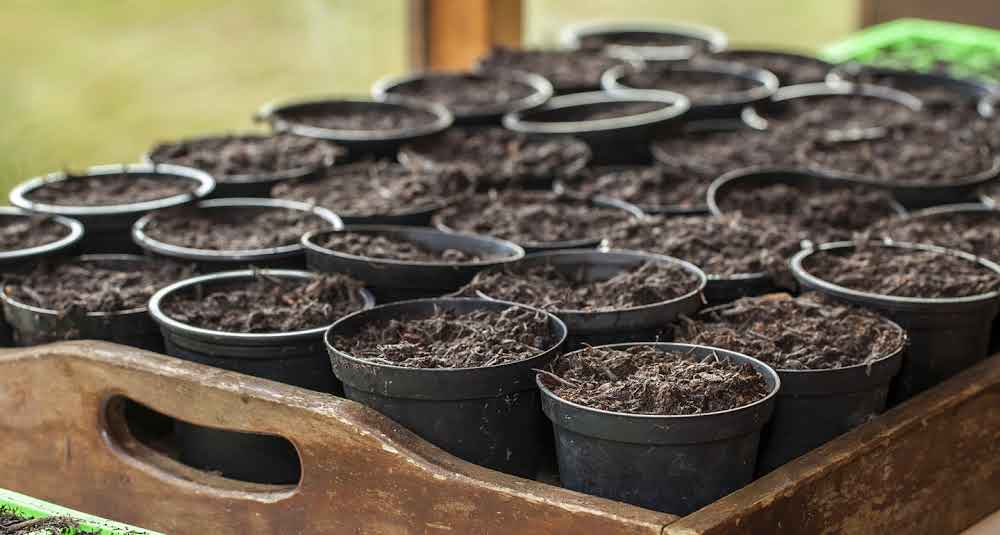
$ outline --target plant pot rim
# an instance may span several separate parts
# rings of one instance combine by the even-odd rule
[[[195,261],[247,261],[268,260],[300,254],[303,250],[300,240],[290,244],[265,249],[221,250],[200,249],[176,245],[154,239],[145,233],[145,228],[158,214],[154,212],[146,215],[136,221],[132,228],[133,241],[144,249],[163,256]],[[201,201],[194,206],[197,209],[248,208],[283,209],[310,213],[314,216],[324,220],[335,229],[343,228],[343,223],[337,215],[324,208],[304,203],[279,199],[255,198],[225,198]]]
[[[32,212],[68,216],[94,216],[132,214],[137,214],[159,209],[182,205],[202,198],[212,192],[215,186],[215,181],[208,173],[192,168],[168,164],[133,163],[102,165],[89,167],[79,174],[71,174],[64,172],[55,172],[47,175],[35,177],[19,184],[12,189],[9,198],[12,205]],[[95,206],[80,206],[48,204],[29,200],[26,195],[51,183],[84,178],[121,175],[166,175],[191,180],[198,184],[194,191],[157,199],[135,203]]]
[[[722,77],[737,78],[754,81],[755,86],[748,89],[715,95],[701,96],[697,98],[688,97],[690,103],[689,114],[702,109],[718,106],[743,106],[771,98],[779,89],[779,82],[776,75],[765,69],[731,62],[713,61],[704,61],[696,64],[680,63],[648,66],[651,71],[699,72],[716,74]],[[606,70],[601,79],[602,88],[612,96],[628,91],[664,91],[680,94],[678,91],[670,90],[636,88],[627,85],[621,80],[628,74],[626,66],[620,65]]]
[[[475,298],[449,297],[440,297],[398,301],[377,306],[350,314],[341,318],[327,329],[323,337],[328,352],[355,364],[396,371],[409,374],[436,374],[465,373],[483,370],[502,370],[517,366],[523,366],[526,362],[536,358],[543,357],[559,349],[567,338],[568,330],[564,322],[552,313],[524,304]],[[557,341],[548,347],[537,352],[526,358],[502,364],[487,366],[443,368],[422,368],[393,365],[359,358],[336,347],[330,337],[342,323],[349,321],[355,321],[357,316],[375,311],[389,310],[411,304],[428,302],[433,303],[463,302],[484,304],[488,308],[498,305],[519,308],[543,315],[547,323],[557,325]]]
[[[996,300],[1000,295],[1000,290],[968,296],[941,298],[928,298],[893,296],[855,290],[829,282],[812,274],[803,267],[804,260],[815,253],[853,249],[857,246],[854,241],[840,241],[822,244],[811,248],[805,248],[794,255],[790,262],[792,274],[801,284],[834,296],[858,300],[874,300],[891,305],[966,305]],[[976,263],[1000,276],[1000,265],[986,259],[961,251],[933,245],[884,240],[868,243],[872,246],[885,247],[948,254]]]
[[[938,215],[945,214],[980,213],[992,213],[1000,216],[1000,209],[983,203],[970,203],[957,203],[934,206],[910,212],[906,215],[905,220],[915,220]]]
[[[991,97],[1000,96],[1000,87],[978,79],[958,78],[939,73],[914,71],[850,62],[834,66],[827,78],[832,83],[850,83],[853,77],[868,74],[883,76],[896,77],[918,81],[925,81],[937,84],[951,86],[958,92],[962,93],[977,101],[977,107],[989,105]]]
[[[523,248],[512,242],[491,236],[467,233],[446,232],[430,227],[395,225],[348,225],[341,229],[332,229],[307,232],[300,240],[304,248],[320,254],[376,265],[381,264],[402,267],[412,266],[429,267],[489,267],[519,260],[526,254]],[[450,236],[459,236],[484,243],[489,243],[508,249],[513,255],[492,260],[484,260],[472,262],[415,261],[368,257],[338,251],[321,246],[315,240],[318,236],[336,233],[346,234],[351,233],[372,234],[397,233]]]
[[[498,238],[515,243],[526,250],[546,249],[569,249],[595,247],[605,241],[606,235],[601,237],[581,238],[576,239],[546,242],[530,241],[516,241],[503,238]],[[595,196],[583,199],[570,199],[586,202],[593,206],[601,208],[617,209],[625,212],[629,215],[629,219],[642,219],[647,215],[639,208],[631,203],[603,196]],[[432,219],[432,225],[438,230],[449,233],[460,234],[466,234],[447,225],[445,219],[446,211],[442,211],[435,214]],[[550,192],[538,191],[539,196]]]
[[[920,112],[923,108],[922,100],[913,95],[890,87],[841,81],[836,83],[820,82],[784,86],[779,88],[768,102],[779,103],[802,98],[819,98],[837,96],[856,96],[879,99],[894,102],[909,109],[913,112]],[[745,123],[754,128],[762,130],[767,129],[767,119],[760,115],[754,106],[746,106],[741,113],[741,117]]]
[[[110,253],[112,254],[87,254],[74,257],[69,261],[75,263],[109,261],[122,262],[153,263],[151,258],[139,255]],[[19,301],[8,295],[5,288],[0,293],[0,300],[10,306],[26,310],[38,315],[51,316],[59,316],[64,314],[60,311],[27,304]],[[103,312],[87,312],[82,315],[91,318],[112,318],[146,313],[148,309],[147,304],[135,308]]]
[[[713,216],[719,216],[727,213],[719,207],[719,192],[732,184],[744,181],[751,183],[755,177],[776,175],[777,176],[785,176],[794,175],[797,181],[801,179],[827,183],[834,185],[848,187],[856,185],[868,186],[891,194],[891,187],[876,184],[862,183],[840,176],[832,175],[805,168],[773,166],[757,166],[732,170],[721,175],[710,184],[707,194],[707,202],[709,210]],[[891,199],[891,206],[896,216],[906,216],[909,212],[897,200]],[[775,178],[771,183],[787,183],[791,181]]]
[[[728,44],[728,36],[719,29],[709,26],[684,22],[653,22],[637,19],[635,20],[603,21],[588,21],[568,25],[561,29],[559,39],[562,46],[569,49],[580,49],[580,41],[582,37],[612,33],[652,33],[669,34],[694,38],[704,42],[706,51],[717,52],[725,49]],[[638,46],[609,44],[604,47],[610,56],[618,57],[620,54],[637,55],[645,59],[666,61],[687,59],[695,55],[698,51],[693,45],[651,46]]]
[[[600,263],[594,261],[599,258],[612,259],[631,259],[662,264],[670,264],[679,266],[689,273],[694,274],[698,282],[694,289],[680,296],[666,300],[647,304],[604,310],[565,309],[561,308],[550,310],[554,315],[567,314],[586,316],[593,316],[629,312],[636,312],[656,309],[665,305],[677,303],[694,298],[704,290],[707,282],[707,277],[701,269],[692,263],[681,259],[665,255],[636,251],[614,249],[610,250],[577,250],[569,249],[539,252],[519,260],[518,263],[534,264],[538,262],[544,263],[546,259],[579,257],[581,265]],[[505,301],[490,296],[477,290],[478,297],[493,301]]]
[[[0,251],[0,265],[13,263],[17,261],[45,255],[68,249],[79,242],[83,237],[85,232],[84,225],[75,219],[59,215],[34,213],[15,207],[0,207],[0,217],[4,216],[15,217],[19,216],[28,217],[45,217],[69,229],[69,233],[65,236],[54,241],[31,247],[4,251]]]
[[[460,80],[473,78],[486,79],[509,79],[531,88],[532,92],[530,95],[499,104],[484,106],[472,113],[457,113],[450,110],[456,121],[463,120],[482,119],[502,115],[506,113],[530,109],[542,105],[554,95],[554,88],[547,79],[537,74],[517,70],[491,71],[480,70],[454,71],[434,71],[428,70],[402,75],[384,77],[375,82],[371,90],[372,96],[378,102],[392,97],[395,90],[404,85],[428,79]]]
[[[185,337],[216,343],[230,343],[242,345],[274,345],[305,340],[318,340],[331,325],[328,325],[288,332],[246,333],[231,332],[195,326],[172,318],[163,309],[162,302],[169,296],[183,290],[200,285],[224,283],[232,281],[253,280],[260,274],[278,278],[293,279],[311,279],[319,277],[323,274],[300,270],[270,269],[247,269],[199,275],[176,282],[157,291],[149,301],[148,310],[152,319],[164,329]],[[374,298],[366,289],[360,289],[363,302],[363,311],[374,306]]]
[[[333,145],[321,164],[313,166],[306,166],[280,170],[273,173],[257,174],[240,174],[212,175],[217,184],[232,185],[274,183],[295,178],[303,178],[319,171],[333,166],[337,158],[345,157],[347,153],[343,147]],[[265,132],[233,132],[209,135],[203,135],[180,138],[174,143],[194,143],[204,141],[228,139],[263,139],[273,137],[276,133],[269,134]],[[157,164],[152,158],[153,150],[141,154],[141,159],[144,163]],[[171,164],[161,163],[157,165],[173,165]]]
[[[528,134],[566,134],[571,135],[592,132],[602,132],[652,125],[679,117],[688,111],[691,102],[683,95],[666,91],[638,90],[624,90],[613,96],[603,91],[594,91],[564,95],[552,98],[546,104],[530,110],[508,113],[503,118],[503,126],[511,130]],[[530,121],[530,114],[607,103],[637,103],[645,102],[664,104],[662,108],[648,112],[604,119],[577,121]]]
[[[330,95],[271,101],[262,106],[254,116],[255,121],[268,121],[276,132],[289,133],[297,135],[334,141],[355,142],[405,141],[410,139],[440,132],[452,125],[454,118],[450,111],[441,104],[396,96],[379,101],[364,97],[347,97]],[[283,118],[282,115],[290,109],[306,106],[332,104],[358,104],[373,107],[399,107],[426,112],[434,116],[434,120],[425,125],[415,127],[378,130],[334,129],[308,125],[297,121]]]
[[[703,345],[660,342],[629,342],[623,343],[594,346],[593,349],[621,349],[638,346],[650,346],[658,350],[676,354],[688,352],[694,349],[706,349],[724,355],[728,358],[735,357],[752,365],[755,371],[765,379],[770,378],[773,384],[765,396],[753,402],[727,410],[683,415],[638,414],[612,411],[594,408],[567,400],[559,396],[546,386],[543,380],[544,375],[540,373],[536,375],[536,383],[543,395],[559,403],[588,413],[627,419],[636,422],[655,422],[670,421],[677,422],[692,421],[699,418],[726,415],[754,409],[770,402],[778,395],[781,383],[779,375],[772,367],[757,359],[738,352]],[[585,348],[564,354],[561,358],[568,358],[591,348]]]

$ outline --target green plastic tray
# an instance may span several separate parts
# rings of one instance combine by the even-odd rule
[[[0,508],[14,513],[26,519],[43,518],[58,516],[70,517],[80,524],[80,529],[64,530],[60,533],[55,533],[49,529],[42,529],[32,533],[39,535],[81,535],[86,534],[115,535],[163,535],[154,532],[103,519],[75,511],[10,491],[0,489]]]
[[[823,49],[820,55],[823,59],[835,63],[842,63],[850,61],[884,67],[922,71],[944,72],[959,78],[981,78],[1000,83],[1000,31],[975,26],[919,19],[899,19],[872,27],[852,35]]]

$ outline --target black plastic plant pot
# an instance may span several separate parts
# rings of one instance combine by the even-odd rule
[[[712,55],[713,59],[742,63],[759,67],[772,72],[778,79],[780,86],[825,82],[834,65],[813,56],[784,50],[761,49],[751,48],[741,48],[739,49],[727,49]]]
[[[163,341],[158,328],[150,317],[146,306],[111,312],[88,312],[74,313],[42,308],[17,301],[5,291],[0,293],[5,318],[12,330],[16,344],[20,346],[30,346],[71,339],[84,339],[103,340],[154,351],[163,351]],[[149,258],[136,255],[101,254],[80,256],[79,263],[94,262],[114,266],[123,270],[129,270],[134,266],[152,262]]]
[[[50,215],[59,215],[74,218],[84,225],[85,235],[78,245],[81,253],[138,253],[142,251],[132,242],[131,227],[138,219],[150,211],[184,205],[205,197],[214,190],[215,180],[207,173],[186,167],[164,164],[142,164],[105,165],[90,167],[80,174],[56,173],[34,178],[18,185],[10,192],[10,201],[12,205],[32,212]],[[154,200],[125,204],[90,206],[72,206],[42,203],[30,200],[32,193],[53,183],[92,177],[123,176],[139,177],[160,176],[186,179],[192,181],[194,186],[190,192]]]
[[[907,331],[910,344],[901,369],[890,390],[890,404],[897,404],[943,381],[986,357],[988,353],[992,324],[1000,306],[1000,293],[995,291],[979,295],[953,298],[921,298],[890,296],[858,291],[837,285],[813,275],[809,270],[810,257],[818,253],[829,254],[849,253],[855,249],[854,242],[834,242],[802,250],[791,259],[792,272],[802,287],[822,293],[843,301],[875,311],[894,321]],[[958,256],[1000,274],[1000,266],[982,258],[966,253],[924,244],[887,242],[872,246],[941,252]]]
[[[395,226],[355,225],[342,229],[307,233],[301,240],[306,251],[307,267],[313,271],[327,273],[343,273],[363,282],[381,303],[420,298],[437,297],[456,291],[469,282],[479,271],[521,259],[525,254],[524,250],[514,243],[486,236],[450,233],[428,228]],[[469,262],[417,261],[367,257],[329,249],[322,245],[331,235],[348,233],[381,236],[408,242],[434,253],[456,251],[484,259]]]
[[[132,231],[135,242],[149,255],[170,258],[182,262],[195,263],[202,272],[214,272],[243,269],[252,266],[260,268],[285,269],[302,269],[305,265],[305,253],[300,241],[266,249],[228,250],[216,250],[198,249],[176,245],[155,239],[146,233],[146,228],[154,218],[161,216],[157,213],[151,213],[136,222]],[[214,211],[218,213],[232,214],[241,212],[249,215],[265,210],[281,209],[307,212],[327,222],[333,230],[343,228],[343,224],[337,215],[326,209],[299,202],[276,199],[245,198],[201,200],[195,207],[199,210]]]
[[[713,306],[734,301],[743,297],[752,297],[780,291],[782,290],[768,273],[762,272],[754,273],[741,273],[730,275],[721,275],[707,274],[707,283],[703,292],[705,300],[707,306]]]
[[[558,241],[521,241],[517,243],[527,254],[531,254],[569,249],[594,249],[602,245],[607,236],[601,236]],[[641,219],[647,215],[636,206],[626,202],[601,196],[596,196],[585,201],[593,208],[602,208],[620,210],[627,213],[632,219]],[[450,225],[447,212],[434,214],[432,220],[433,226],[438,230],[448,233],[459,234],[464,234]]]
[[[570,135],[580,138],[590,146],[592,153],[591,163],[597,165],[628,164],[644,164],[652,161],[648,146],[650,141],[659,132],[685,115],[690,105],[689,100],[682,95],[663,91],[636,91],[622,91],[613,97],[603,92],[587,92],[555,97],[541,107],[504,116],[503,123],[506,128],[531,135],[544,136],[561,136]],[[624,110],[620,116],[617,111],[631,107],[660,105],[651,111],[632,113]]]
[[[375,83],[372,89],[373,98],[378,101],[400,96],[433,100],[433,96],[423,94],[427,86],[451,86],[452,91],[460,91],[464,84],[487,83],[491,80],[502,80],[523,86],[529,90],[528,94],[518,98],[512,98],[506,102],[476,105],[450,106],[442,102],[453,115],[455,124],[499,124],[504,114],[535,108],[547,102],[553,95],[554,91],[551,83],[543,77],[532,73],[513,71],[473,71],[471,72],[422,72],[403,76],[383,78]]]
[[[703,304],[702,295],[706,282],[706,275],[693,264],[668,256],[630,251],[607,251],[569,250],[533,254],[518,261],[507,268],[513,271],[540,266],[551,266],[561,272],[576,276],[588,281],[599,281],[608,279],[623,271],[636,268],[648,262],[673,264],[681,267],[696,278],[697,282],[691,290],[684,295],[665,301],[650,304],[610,310],[593,311],[566,309],[549,310],[565,323],[568,330],[567,349],[574,350],[586,345],[593,346],[616,343],[657,341],[672,338],[669,326],[678,316],[695,314]],[[479,297],[489,299],[493,297],[477,291]],[[541,306],[537,303],[524,303],[533,306]]]
[[[539,394],[534,381],[535,370],[545,366],[561,353],[566,336],[566,326],[555,316],[523,305],[478,299],[443,298],[414,300],[380,306],[345,317],[333,325],[325,335],[334,373],[343,383],[346,397],[375,409],[440,448],[464,460],[500,471],[526,477],[535,477],[540,463],[546,431],[545,421],[539,409]],[[370,323],[395,319],[403,320],[426,317],[441,310],[462,313],[484,310],[501,311],[513,306],[529,309],[546,316],[554,345],[521,361],[501,365],[476,368],[415,368],[396,366],[358,359],[336,347],[333,342],[336,336],[351,336]]]
[[[324,149],[325,155],[321,164],[313,166],[295,168],[282,170],[266,174],[238,174],[222,176],[213,175],[216,181],[216,185],[209,198],[225,198],[268,197],[272,188],[278,183],[294,179],[306,179],[314,176],[324,169],[332,166],[337,160],[345,155],[344,150],[333,145]],[[222,141],[226,139],[257,139],[269,137],[264,134],[249,134],[208,136],[193,138],[188,138],[181,141],[187,143],[196,143],[202,141]],[[155,163],[163,160],[154,150],[142,156],[144,162]]]
[[[821,191],[825,188],[839,188],[855,186],[854,182],[835,177],[800,169],[786,168],[752,168],[729,172],[714,180],[709,187],[707,197],[708,208],[712,215],[717,216],[741,210],[735,206],[727,206],[727,197],[735,191],[779,185],[800,186]],[[901,204],[893,200],[885,208],[892,213],[887,215],[906,215],[907,211]],[[872,184],[870,189],[890,191],[890,189]]]
[[[776,370],[781,382],[773,414],[762,436],[756,474],[763,475],[808,452],[838,436],[868,421],[885,410],[891,382],[899,371],[904,359],[905,349],[904,343],[895,351],[869,363],[833,369],[805,370]],[[903,328],[893,324],[902,333]]]
[[[957,99],[964,99],[984,118],[993,115],[990,99],[995,93],[994,85],[973,79],[958,79],[944,74],[930,73],[871,66],[855,63],[848,63],[837,67],[830,72],[829,80],[834,83],[843,82],[868,83],[887,86],[912,93],[919,98],[922,91],[936,90],[953,95]],[[931,106],[935,103],[924,102],[925,106]]]
[[[172,296],[184,292],[199,292],[223,285],[251,280],[259,274],[282,279],[311,279],[317,274],[292,270],[242,270],[198,276],[178,282],[160,290],[150,299],[149,312],[162,332],[167,354],[181,359],[330,394],[341,394],[341,383],[330,373],[323,336],[328,326],[286,333],[233,333],[197,327],[175,320],[164,312],[162,304]],[[226,477],[248,481],[267,483],[293,483],[299,481],[300,471],[296,452],[286,441],[272,437],[231,432],[192,425],[178,421],[175,428],[182,448],[181,458],[184,463],[201,469],[221,471]],[[374,300],[368,292],[361,290],[366,309],[374,306]],[[254,452],[253,456],[240,453]],[[268,462],[259,462],[264,457]]]
[[[639,69],[623,65],[608,70],[602,77],[602,88],[611,95],[619,95],[633,90],[656,91],[663,90],[688,96],[690,107],[684,116],[686,120],[721,118],[738,118],[744,107],[768,100],[775,94],[779,85],[777,77],[769,71],[736,63],[709,61],[700,61],[695,63],[648,63]],[[671,87],[669,80],[657,80],[658,75],[668,77],[672,74],[701,78],[702,83],[718,83],[721,87],[733,83],[745,84],[747,88],[723,93],[695,94],[686,94],[682,87]]]
[[[599,49],[612,56],[628,58],[635,57],[653,61],[678,61],[687,60],[701,53],[722,51],[727,45],[728,40],[726,34],[715,28],[690,24],[673,23],[622,22],[594,22],[571,25],[562,29],[560,39],[562,46],[573,49]]]
[[[751,365],[767,381],[768,395],[751,404],[725,411],[692,415],[652,415],[619,413],[590,408],[562,399],[550,390],[543,375],[539,374],[537,382],[542,394],[542,409],[554,426],[560,478],[563,485],[570,489],[677,515],[688,514],[752,482],[762,427],[771,416],[780,382],[776,372],[761,361],[736,353],[710,347],[668,343],[646,343],[642,344],[616,344],[603,347],[623,349],[635,345],[651,346],[660,351],[685,353],[697,358],[713,356]],[[562,358],[573,358],[570,352]]]
[[[268,122],[274,131],[332,141],[347,148],[351,158],[355,159],[366,156],[394,157],[401,145],[432,136],[447,129],[454,121],[452,114],[442,105],[415,99],[393,97],[379,102],[362,98],[320,98],[272,102],[262,107],[255,116],[255,120]],[[366,128],[324,127],[315,122],[316,117],[357,113],[372,117],[387,115],[395,112],[426,116],[426,120],[416,124],[385,128]]]

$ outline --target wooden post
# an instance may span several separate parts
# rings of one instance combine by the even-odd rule
[[[522,25],[522,0],[412,0],[410,9],[411,23],[411,47],[412,65],[414,69],[460,70],[470,68],[480,56],[496,45],[519,46],[521,41]]]

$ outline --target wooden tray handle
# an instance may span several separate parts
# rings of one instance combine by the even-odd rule
[[[677,518],[490,471],[454,458],[373,411],[351,401],[114,344],[84,340],[1,352],[0,362],[0,486],[94,514],[169,533],[501,533],[658,533]],[[298,486],[262,485],[236,481],[186,467],[136,441],[126,429],[115,407],[123,395],[167,415],[199,425],[282,436],[295,444],[302,462],[302,478]]]

